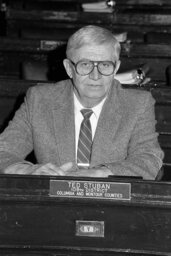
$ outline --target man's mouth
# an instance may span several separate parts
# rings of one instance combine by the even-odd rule
[[[92,87],[93,88],[97,88],[102,86],[99,84],[90,84],[88,86]]]

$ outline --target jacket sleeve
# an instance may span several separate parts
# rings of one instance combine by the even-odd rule
[[[29,101],[31,102],[30,96],[31,94],[31,89],[29,89],[26,97],[25,98],[24,102],[16,113],[12,121],[10,121],[8,127],[1,133],[0,138],[0,172],[3,172],[3,168],[4,169],[10,165],[15,164],[15,163],[24,161],[25,157],[32,151],[33,147],[32,131],[31,126],[31,110],[30,106]]]
[[[124,161],[112,163],[107,163],[106,166],[112,171],[114,175],[140,176],[144,179],[155,179],[159,171],[162,166],[162,162],[164,154],[159,145],[158,140],[158,133],[156,133],[155,126],[156,122],[155,118],[154,105],[155,101],[151,95],[152,94],[147,94],[149,95],[146,99],[146,103],[144,108],[140,112],[135,126],[128,145],[127,157]]]

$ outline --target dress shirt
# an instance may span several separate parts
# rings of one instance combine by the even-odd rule
[[[85,108],[79,101],[74,93],[74,102],[75,120],[75,141],[76,157],[77,160],[77,151],[79,135],[80,131],[80,127],[83,120],[83,116],[81,112],[80,111]],[[99,104],[92,108],[91,108],[93,112],[90,118],[90,120],[92,131],[92,140],[93,140],[95,133],[98,121],[103,105],[105,101],[106,97],[99,103]]]

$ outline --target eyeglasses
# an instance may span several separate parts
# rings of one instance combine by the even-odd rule
[[[115,63],[114,63],[111,61],[95,61],[85,60],[81,60],[76,63],[70,60],[70,61],[74,66],[76,70],[76,71],[79,75],[84,76],[90,74],[94,69],[94,67],[97,67],[99,73],[105,76],[108,76],[113,74],[115,69]]]

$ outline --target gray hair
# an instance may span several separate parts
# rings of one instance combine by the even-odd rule
[[[87,25],[89,26],[85,26],[78,30],[72,35],[70,37],[67,44],[66,53],[67,58],[71,58],[72,55],[74,51],[80,48],[85,45],[92,45],[97,44],[95,45],[111,44],[111,45],[113,48],[113,55],[118,61],[121,49],[121,48],[120,44],[112,33],[107,29],[102,27],[91,25]]]

